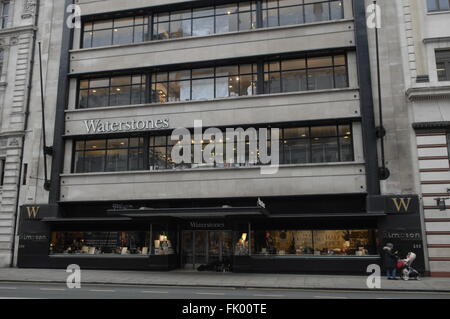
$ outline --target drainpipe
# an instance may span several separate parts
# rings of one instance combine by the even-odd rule
[[[52,205],[57,205],[60,199],[60,175],[63,171],[64,164],[65,142],[63,137],[65,133],[65,112],[68,99],[69,87],[70,83],[67,75],[70,73],[70,51],[72,47],[73,39],[73,29],[70,29],[66,22],[67,22],[72,12],[67,12],[68,7],[73,4],[74,0],[65,0],[65,8],[63,28],[63,33],[61,45],[61,51],[58,83],[59,87],[57,96],[54,133],[53,150],[53,155],[51,171],[50,185],[49,204]]]
[[[32,86],[34,70],[37,36],[39,22],[40,4],[40,0],[36,0],[36,10],[34,20],[34,25],[32,47],[32,52],[30,60],[30,64],[29,79],[27,89],[27,98],[24,115],[24,126],[22,139],[20,156],[19,163],[19,172],[17,184],[16,203],[16,209],[13,220],[14,220],[13,226],[14,230],[14,233],[12,237],[11,252],[11,256],[10,267],[14,267],[16,237],[18,233],[18,228],[19,222],[18,222],[20,207],[20,193],[21,189],[22,173],[24,153],[26,134],[28,127],[31,99]]]

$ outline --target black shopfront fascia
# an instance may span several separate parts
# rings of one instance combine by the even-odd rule
[[[22,242],[18,266],[22,268],[53,268],[58,269],[65,268],[71,264],[77,264],[83,269],[153,270],[162,271],[176,269],[182,267],[181,240],[182,231],[190,230],[201,231],[216,231],[220,230],[231,231],[233,235],[232,244],[238,241],[239,234],[253,231],[252,224],[258,229],[275,229],[299,224],[300,220],[296,218],[282,220],[262,217],[210,218],[180,218],[172,217],[160,218],[138,218],[130,220],[125,220],[106,218],[65,219],[61,218],[47,218],[41,221],[42,225],[47,228],[47,234],[39,245],[32,244],[32,240],[36,241],[40,239],[29,235],[21,235]],[[50,240],[52,232],[59,232],[142,231],[150,229],[152,224],[162,224],[167,222],[168,228],[177,233],[176,246],[177,254],[141,256],[135,255],[121,256],[95,255],[49,255]],[[363,274],[367,263],[378,263],[380,259],[376,256],[366,257],[311,257],[289,256],[237,256],[233,254],[232,259],[233,272],[297,273],[334,273]],[[357,229],[362,227],[374,229],[377,222],[371,217],[364,217],[358,221],[348,216],[338,218],[352,221],[343,222],[331,217],[328,227],[341,227],[345,225],[352,229]],[[222,228],[192,228],[192,223],[199,224],[223,224]],[[318,227],[320,222],[308,220],[301,220],[302,227]],[[26,254],[27,248],[33,248],[33,255]],[[316,263],[322,264],[318,269]]]
[[[169,270],[179,268],[182,264],[180,235],[187,230],[224,230],[233,232],[233,244],[237,242],[241,233],[249,233],[253,231],[284,230],[377,230],[377,248],[380,253],[383,246],[388,242],[392,242],[403,259],[410,250],[418,255],[415,266],[421,272],[425,271],[421,232],[418,196],[386,196],[372,197],[367,203],[364,194],[343,194],[325,196],[261,198],[268,208],[264,213],[260,207],[246,207],[257,202],[257,198],[249,198],[197,200],[183,200],[122,203],[124,208],[112,208],[114,203],[66,203],[61,206],[42,206],[37,212],[35,207],[22,207],[19,231],[19,251],[18,266],[24,268],[64,268],[73,263],[80,265],[83,269],[128,269]],[[176,254],[171,255],[135,256],[100,256],[49,255],[49,250],[52,232],[148,231],[152,224],[167,224],[167,228],[176,234]],[[381,264],[380,256],[318,256],[274,255],[270,256],[233,254],[233,272],[297,273],[364,274],[369,264]],[[236,207],[223,208],[223,204],[232,204]],[[213,210],[220,214],[210,214]],[[141,209],[139,207],[157,207]]]

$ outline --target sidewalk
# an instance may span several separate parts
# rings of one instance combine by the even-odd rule
[[[246,288],[305,289],[354,290],[369,290],[366,285],[366,277],[362,276],[301,275],[273,274],[247,274],[181,271],[163,272],[137,271],[82,270],[82,284],[112,284],[135,285],[179,286],[200,287],[223,287]],[[0,282],[24,282],[65,283],[68,275],[63,269],[32,269],[0,268]],[[450,278],[424,278],[420,281],[389,281],[383,278],[382,281],[381,290],[394,291],[409,291],[450,292]]]

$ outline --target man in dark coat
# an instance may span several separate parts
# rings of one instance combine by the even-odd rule
[[[392,243],[388,243],[383,249],[383,258],[384,266],[387,272],[388,281],[389,280],[396,280],[396,271],[398,258],[397,254],[398,253],[393,251],[394,247]]]

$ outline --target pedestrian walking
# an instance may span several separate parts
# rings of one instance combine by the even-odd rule
[[[391,243],[387,243],[385,247],[383,249],[383,256],[384,266],[386,270],[387,274],[388,280],[397,280],[396,275],[397,264],[398,258],[398,252],[394,252],[393,247],[394,249],[394,245]]]

